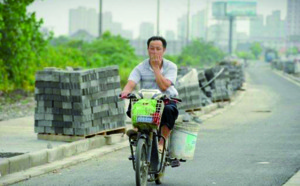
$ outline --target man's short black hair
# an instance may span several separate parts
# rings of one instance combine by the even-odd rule
[[[147,48],[149,48],[149,45],[151,41],[160,40],[162,42],[163,46],[163,48],[166,48],[167,47],[167,43],[165,39],[163,37],[159,36],[152,36],[152,37],[148,39],[147,44]]]

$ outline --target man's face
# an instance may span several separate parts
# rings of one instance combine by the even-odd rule
[[[148,50],[148,54],[150,58],[160,56],[162,57],[165,51],[165,47],[164,49],[162,42],[159,40],[154,40],[150,42],[149,45]]]

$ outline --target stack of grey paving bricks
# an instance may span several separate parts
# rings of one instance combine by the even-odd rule
[[[119,128],[125,126],[124,101],[118,99],[118,96],[121,92],[119,71],[118,66],[111,66],[109,67],[86,70],[65,71],[60,69],[46,68],[42,71],[38,71],[36,74],[36,78],[35,97],[37,104],[35,111],[35,132],[42,134],[58,134],[80,136],[95,134],[99,132]]]
[[[232,95],[232,86],[230,82],[229,73],[227,66],[221,65],[217,65],[219,66],[215,66],[213,70],[214,70],[214,74],[217,74],[223,69],[222,73],[218,75],[218,76],[214,81],[214,88],[212,91],[212,101],[229,101]]]
[[[245,79],[244,78],[244,74],[243,70],[242,65],[230,65],[229,68],[229,75],[233,90],[235,90],[235,91],[241,88],[243,83]]]
[[[182,99],[182,103],[181,103],[177,105],[178,109],[184,110],[196,108],[200,108],[202,105],[202,100],[201,93],[200,95],[201,90],[198,84],[194,84],[192,85],[180,85],[176,87],[177,90],[180,98]]]
[[[207,97],[211,97],[212,93],[211,91],[212,91],[210,86],[208,86],[208,82],[205,76],[205,72],[204,69],[199,69],[198,72],[198,78],[200,89],[200,94],[202,99],[201,100],[202,106],[205,106],[211,103],[210,99]]]

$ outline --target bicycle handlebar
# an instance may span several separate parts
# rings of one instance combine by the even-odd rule
[[[160,100],[165,101],[173,101],[177,103],[181,103],[182,101],[182,99],[174,97],[169,97],[171,96],[164,95],[164,96],[160,98]],[[137,98],[135,94],[134,93],[130,93],[125,97],[123,98],[126,99],[133,99]],[[120,93],[119,96],[121,98],[122,98]]]

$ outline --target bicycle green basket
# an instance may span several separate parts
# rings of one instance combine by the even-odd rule
[[[132,100],[132,108],[131,113],[132,123],[134,127],[139,128],[158,128],[161,120],[162,111],[164,106],[162,101],[153,99],[141,99],[139,100]]]

